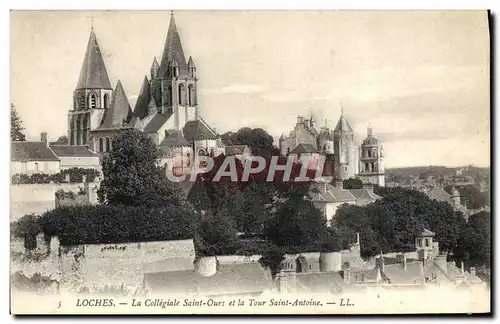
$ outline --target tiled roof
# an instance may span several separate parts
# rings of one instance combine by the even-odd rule
[[[342,114],[340,117],[338,122],[334,130],[334,132],[347,132],[352,133],[353,131],[350,125],[346,119]]]
[[[57,157],[71,157],[73,156],[78,157],[96,157],[100,156],[98,154],[91,151],[87,146],[81,145],[50,145],[50,147]]]
[[[355,201],[357,199],[347,190],[338,188],[333,186],[329,184],[319,184],[313,186],[318,192],[313,194],[313,201],[320,202],[332,203],[341,202]],[[326,191],[324,190],[324,186],[326,186]]]
[[[79,77],[76,89],[85,89],[94,88],[111,89],[111,85],[107,73],[98,43],[94,32],[92,29],[89,39],[85,55]]]
[[[11,161],[59,161],[59,160],[51,149],[46,146],[45,143],[41,142],[13,141],[15,142],[11,142]]]
[[[433,199],[442,202],[450,202],[451,200],[451,195],[446,192],[445,190],[440,187],[434,187],[432,190],[427,193],[428,197],[431,199]]]
[[[422,262],[417,261],[415,262],[407,262],[407,267],[405,271],[402,264],[395,264],[385,265],[382,277],[388,279],[391,284],[418,284],[424,282],[424,270]]]
[[[318,151],[315,146],[309,143],[301,143],[298,145],[289,153],[294,154],[313,153],[318,153]]]
[[[143,269],[145,273],[153,273],[164,272],[179,271],[194,270],[194,263],[192,258],[186,257],[173,257],[175,258],[170,258],[163,260],[158,261],[144,264]]]
[[[382,197],[377,195],[370,190],[366,189],[349,189],[349,192],[357,199],[369,199],[374,200],[381,199]]]
[[[435,233],[427,229],[423,229],[425,230],[421,233],[421,236],[435,236]]]
[[[296,273],[297,286],[297,290],[301,290],[306,292],[323,293],[336,293],[341,291],[344,284],[344,280],[339,272],[316,272],[312,273]]]
[[[244,264],[221,264],[216,272],[213,276],[207,277],[202,276],[193,270],[152,273],[145,273],[145,281],[151,289],[153,294],[164,292],[186,294],[184,295],[195,294],[204,296],[234,294],[239,294],[256,293],[272,289],[272,283],[269,276],[261,266],[257,263],[246,263]]]
[[[214,131],[209,128],[205,123],[200,120],[192,121],[187,122],[183,129],[183,133],[185,138],[189,141],[199,140],[203,140],[207,139],[212,140],[216,139],[217,137]]]
[[[168,113],[164,114],[156,114],[151,120],[144,128],[144,132],[149,133],[157,132],[167,121],[172,115],[172,113]]]
[[[124,121],[129,122],[132,117],[132,112],[127,98],[122,85],[120,81],[118,80],[115,90],[113,92],[111,101],[110,106],[104,115],[103,122],[99,128],[105,129],[118,128],[122,128]]]
[[[146,76],[145,75],[138,97],[133,111],[134,115],[141,119],[147,116],[148,112],[148,107],[151,97],[151,87],[149,82]]]
[[[358,271],[351,271],[350,276],[351,282],[359,283],[364,282],[376,282],[378,278],[379,272],[378,268],[373,269]]]
[[[191,146],[190,142],[185,139],[182,135],[180,131],[170,130],[168,132],[168,136],[166,136],[160,144],[159,146],[172,147],[187,146]]]
[[[227,156],[236,155],[242,155],[244,152],[247,147],[248,149],[248,146],[246,145],[230,145],[225,147],[226,149],[226,154]]]
[[[187,76],[187,66],[179,35],[177,31],[174,15],[172,14],[170,19],[170,23],[164,48],[160,64],[159,75],[161,78],[165,75],[169,66],[169,63],[174,61],[178,64],[179,68],[179,76]]]

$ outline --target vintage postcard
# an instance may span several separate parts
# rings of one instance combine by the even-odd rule
[[[14,11],[10,13],[11,39],[10,277],[12,314],[409,314],[490,313],[491,273],[490,72],[490,16],[488,11],[77,11]]]

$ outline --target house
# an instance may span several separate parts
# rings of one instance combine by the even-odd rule
[[[11,174],[27,174],[29,175],[38,173],[51,174],[59,173],[61,168],[61,164],[60,160],[51,149],[47,140],[47,133],[42,133],[42,137],[40,142],[24,141],[15,141],[11,142]]]
[[[87,146],[83,145],[50,145],[50,148],[54,153],[60,161],[60,169],[62,170],[74,168],[79,168],[101,170],[101,167],[99,155],[96,153],[91,151]]]
[[[318,183],[311,186],[312,193],[311,194],[313,203],[323,214],[326,218],[329,224],[333,218],[335,214],[338,207],[343,204],[356,204],[357,201],[355,196],[348,190],[335,187],[330,184],[326,183]]]

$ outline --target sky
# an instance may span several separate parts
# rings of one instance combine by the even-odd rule
[[[486,11],[192,11],[175,11],[175,18],[186,58],[192,56],[197,66],[199,110],[203,118],[219,132],[236,131],[242,127],[261,127],[275,137],[276,144],[281,133],[288,133],[294,126],[298,116],[314,116],[318,127],[325,124],[333,128],[339,117],[342,104],[345,115],[355,132],[355,141],[359,144],[366,136],[366,128],[370,124],[384,147],[386,168],[425,165],[461,166],[465,165],[490,166],[489,31]],[[41,132],[48,132],[50,141],[66,134],[68,110],[72,108],[72,100],[86,48],[92,21],[112,86],[120,79],[133,108],[144,77],[148,74],[154,56],[161,57],[170,18],[170,11],[12,11],[11,19],[11,98],[23,122],[28,140],[39,140]]]

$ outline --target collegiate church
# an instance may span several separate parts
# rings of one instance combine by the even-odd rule
[[[113,90],[110,82],[95,32],[92,27],[77,85],[73,95],[73,109],[68,112],[68,135],[69,145],[79,146],[86,145],[93,151],[103,155],[111,150],[114,138],[121,131],[127,129],[137,129],[146,133],[163,152],[164,160],[180,154],[189,158],[185,160],[188,165],[181,165],[182,170],[190,167],[189,161],[196,155],[216,156],[222,154],[231,154],[231,147],[225,146],[219,136],[201,117],[198,110],[196,65],[192,57],[186,60],[172,12],[166,40],[160,62],[154,56],[148,76],[144,76],[140,92],[133,110],[131,108],[123,87],[119,79]],[[329,129],[326,125],[317,130],[314,119],[299,116],[294,129],[286,136],[282,134],[279,140],[280,151],[283,155],[294,154],[325,154],[330,163],[332,174],[336,180],[344,180],[357,177],[367,184],[385,185],[385,178],[383,149],[369,126],[367,136],[360,146],[355,145],[353,130],[342,112],[334,131]]]
[[[193,156],[193,152],[199,154],[216,156],[224,152],[224,145],[214,130],[203,120],[198,111],[196,66],[192,56],[186,61],[181,42],[172,12],[166,40],[160,61],[153,57],[149,77],[145,76],[133,111],[120,81],[112,88],[95,33],[92,27],[77,85],[73,95],[73,109],[68,112],[68,137],[70,145],[87,145],[94,151],[102,154],[111,151],[113,139],[121,130],[134,128],[144,132],[156,143],[166,156],[171,156],[178,151],[187,156]]]

